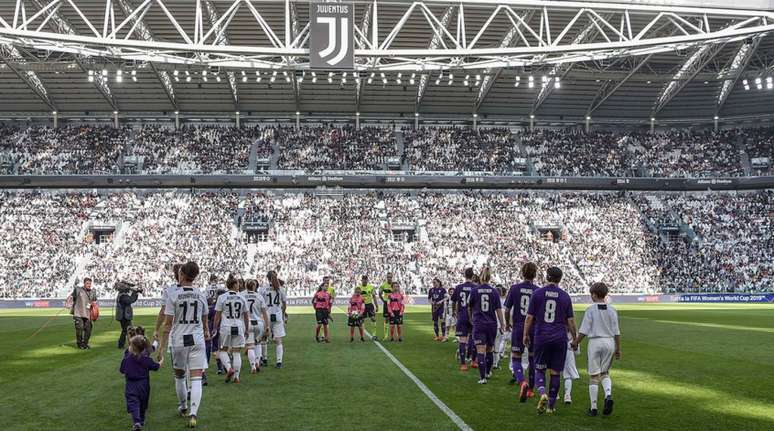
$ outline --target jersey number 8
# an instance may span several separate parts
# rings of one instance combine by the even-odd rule
[[[551,299],[546,300],[544,318],[544,322],[549,323],[554,323],[556,316],[556,310],[557,304],[555,300]]]

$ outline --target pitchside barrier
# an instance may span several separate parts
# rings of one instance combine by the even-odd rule
[[[745,293],[714,293],[712,294],[686,294],[664,295],[613,295],[609,297],[611,303],[633,304],[640,303],[774,303],[774,293],[761,293],[757,294]],[[0,299],[0,308],[63,308],[65,303],[65,299]],[[162,302],[160,298],[145,298],[137,300],[133,307],[160,307]],[[306,306],[311,307],[311,298],[301,297],[288,298],[288,306]],[[423,295],[411,295],[409,299],[409,305],[428,305],[428,298]],[[592,303],[589,295],[571,295],[573,303],[580,304]],[[99,306],[104,309],[113,307],[115,303],[114,299],[99,299]],[[348,304],[348,298],[339,297],[334,300],[335,305],[344,306]]]
[[[598,177],[566,177],[487,175],[435,175],[396,172],[382,175],[349,173],[345,175],[332,174],[325,172],[318,174],[290,174],[286,172],[282,174],[234,175],[120,175],[0,176],[0,189],[50,188],[55,189],[70,188],[105,189],[140,188],[183,188],[254,189],[281,188],[292,189],[325,187],[362,189],[428,188],[437,189],[518,189],[677,191],[738,190],[756,190],[774,188],[774,176],[697,178]]]

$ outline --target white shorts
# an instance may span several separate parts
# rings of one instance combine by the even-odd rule
[[[245,336],[243,331],[241,327],[239,327],[239,332],[236,336],[231,334],[231,327],[221,327],[219,334],[220,349],[223,350],[227,348],[243,348],[245,345]]]
[[[271,333],[269,334],[271,338],[282,338],[286,336],[284,321],[277,321],[270,324]]]
[[[564,379],[579,379],[580,377],[576,364],[576,360],[575,356],[580,352],[574,352],[569,346],[566,355],[565,365],[562,374]]]
[[[247,337],[246,344],[251,345],[257,344],[263,336],[265,331],[265,324],[262,320],[258,320],[256,325],[251,324],[247,332]]]
[[[179,346],[170,346],[172,361],[172,365],[174,369],[185,370],[207,369],[206,349],[204,345],[195,345],[187,347]]]
[[[613,338],[590,338],[588,345],[588,369],[589,375],[596,375],[608,372],[611,367],[615,348],[615,343]]]

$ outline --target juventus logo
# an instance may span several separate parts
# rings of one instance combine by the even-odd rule
[[[310,64],[312,68],[329,69],[334,68],[340,70],[354,68],[354,37],[353,33],[354,9],[350,3],[310,3],[310,12],[311,35],[310,40]]]
[[[349,28],[349,21],[347,17],[338,18],[334,17],[317,17],[317,24],[327,25],[328,42],[327,46],[323,50],[319,51],[319,55],[329,66],[336,66],[347,56],[349,49],[349,41],[347,36],[347,32]],[[337,41],[339,45],[338,51],[334,57],[327,59],[335,52]],[[340,36],[337,40],[336,33],[337,26],[340,30]]]

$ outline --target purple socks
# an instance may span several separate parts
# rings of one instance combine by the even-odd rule
[[[513,377],[520,386],[524,380],[524,375],[523,368],[521,364],[521,358],[515,358],[511,357],[511,362],[513,373]]]
[[[487,354],[483,353],[478,353],[477,356],[478,366],[480,377],[482,380],[486,378],[487,370]]]
[[[553,374],[550,376],[549,395],[549,408],[554,408],[559,391],[560,385],[560,376],[557,374]]]

